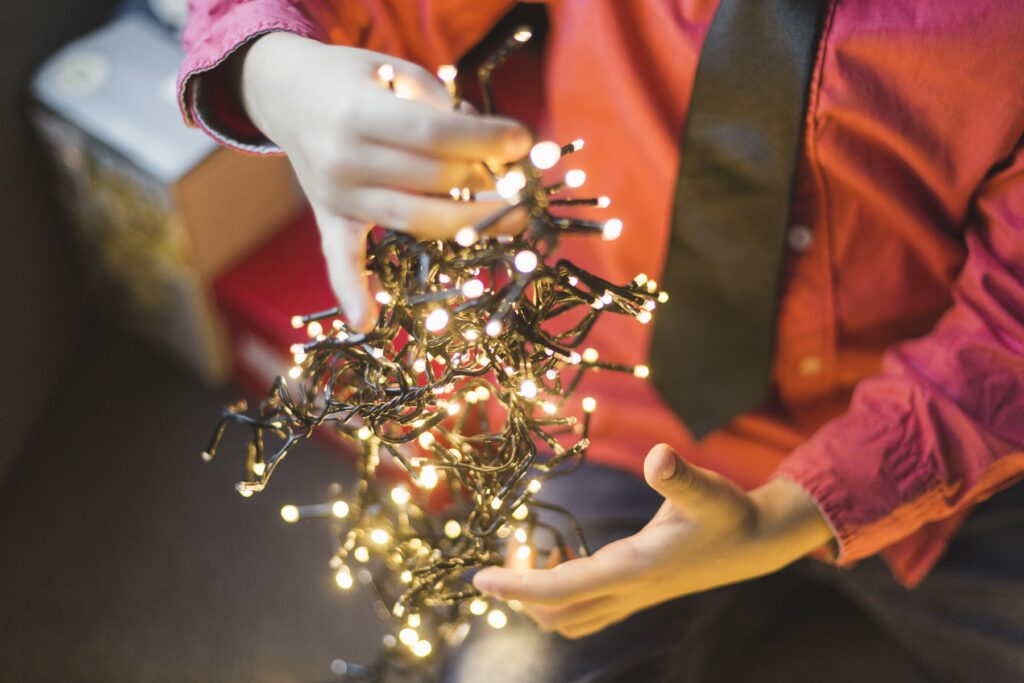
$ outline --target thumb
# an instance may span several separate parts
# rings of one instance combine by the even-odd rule
[[[371,297],[365,274],[366,250],[366,238],[370,224],[353,219],[317,213],[317,222],[320,229],[322,250],[325,258],[331,287],[351,326],[357,330],[365,332],[372,328],[376,307]]]
[[[665,444],[657,444],[647,455],[644,465],[644,474],[648,485],[684,512],[695,512],[716,504],[722,500],[723,487],[722,478],[715,474],[689,464],[679,457],[672,448]]]

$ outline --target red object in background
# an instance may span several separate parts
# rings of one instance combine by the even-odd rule
[[[326,269],[321,253],[317,228],[311,212],[307,208],[265,243],[217,279],[214,286],[216,301],[227,324],[231,354],[232,378],[247,391],[259,396],[265,395],[276,377],[286,374],[292,363],[289,347],[295,343],[309,341],[305,330],[291,327],[292,316],[326,309],[337,305],[330,290]]]

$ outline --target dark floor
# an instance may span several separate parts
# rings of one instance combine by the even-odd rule
[[[351,471],[342,459],[313,443],[305,444],[278,472],[266,493],[244,501],[231,488],[240,473],[240,454],[226,447],[215,462],[203,465],[199,455],[209,437],[221,403],[235,397],[232,391],[217,397],[150,350],[111,333],[96,333],[85,345],[48,422],[0,490],[0,681],[331,681],[330,662],[337,657],[366,659],[379,641],[379,624],[362,595],[340,593],[327,566],[330,550],[328,530],[317,522],[284,525],[278,513],[282,503],[322,501],[329,481],[344,481]]]

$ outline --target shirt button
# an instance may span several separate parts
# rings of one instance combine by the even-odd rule
[[[800,375],[809,377],[821,374],[824,368],[824,362],[822,356],[808,356],[801,359],[798,364],[798,371]]]
[[[787,234],[787,243],[790,249],[799,253],[804,253],[811,247],[813,240],[813,236],[811,230],[808,226],[802,224],[798,224],[791,227]]]

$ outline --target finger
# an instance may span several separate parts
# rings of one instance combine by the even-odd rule
[[[326,262],[331,287],[351,326],[360,331],[367,331],[372,327],[376,311],[365,276],[366,238],[369,228],[366,223],[322,212],[316,212],[317,223],[320,229],[321,246]]]
[[[413,192],[448,196],[452,188],[468,188],[475,193],[493,186],[493,181],[481,164],[463,160],[439,159],[418,154],[392,147],[376,145],[364,155],[357,170],[358,182],[364,185],[387,187]]]
[[[508,210],[509,204],[503,200],[464,202],[459,202],[444,198],[422,196],[379,187],[369,187],[348,193],[346,197],[340,198],[337,208],[341,213],[395,230],[412,234],[422,239],[445,239],[453,237],[463,226],[476,225],[500,211]],[[501,219],[487,234],[509,234],[517,232],[524,227],[528,216],[526,208],[517,208]]]
[[[601,596],[566,605],[556,606],[544,605],[536,603],[523,603],[522,610],[529,616],[541,627],[546,630],[557,630],[568,624],[574,624],[592,620],[598,616],[604,615],[609,609],[612,599],[608,596]]]
[[[424,155],[452,159],[483,160],[501,163],[522,159],[529,151],[532,139],[528,130],[516,121],[499,117],[462,114],[454,111],[440,111],[422,102],[393,99],[390,104],[381,106],[360,122],[359,129],[364,140],[398,147]]]
[[[618,541],[603,548],[592,556],[569,561],[550,569],[515,570],[495,567],[486,568],[474,576],[474,585],[482,592],[496,596],[501,599],[544,604],[566,604],[604,595],[628,581],[633,573],[632,553],[622,541]]]
[[[732,502],[734,497],[734,488],[729,482],[719,475],[686,463],[667,444],[657,444],[647,455],[644,465],[644,473],[647,484],[684,512],[698,512],[709,509],[713,509]]]

